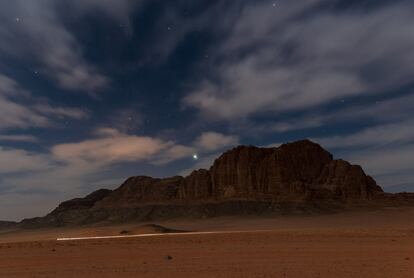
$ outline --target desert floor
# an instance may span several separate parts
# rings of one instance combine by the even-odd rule
[[[143,227],[136,223],[119,226],[100,226],[71,229],[58,229],[27,231],[0,231],[0,277],[163,277],[323,277],[414,278],[414,208],[389,209],[361,212],[351,212],[319,216],[305,216],[262,218],[235,218],[231,217],[202,220],[172,221],[156,223],[171,228],[193,231],[216,231],[216,234],[195,234],[163,235],[131,238],[64,241],[55,241],[59,237],[73,237],[119,235],[121,231],[127,231],[131,234],[146,234],[155,232],[149,227]]]

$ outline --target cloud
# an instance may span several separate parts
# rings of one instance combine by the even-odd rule
[[[118,0],[108,0],[98,1],[94,0],[72,1],[60,10],[58,2],[50,0],[32,1],[17,0],[9,2],[1,2],[0,7],[0,54],[38,64],[41,70],[39,72],[52,77],[60,87],[65,89],[85,91],[91,93],[107,87],[110,81],[108,77],[104,76],[97,68],[84,58],[82,47],[73,34],[66,28],[61,19],[60,11],[79,19],[85,13],[99,10],[117,20],[128,22],[128,16],[136,1]]]
[[[331,125],[337,125],[347,123],[360,123],[364,121],[374,125],[392,124],[393,123],[404,122],[411,119],[413,115],[412,103],[414,102],[414,94],[410,94],[383,100],[371,101],[364,103],[351,104],[341,103],[345,106],[326,111],[322,109],[320,110],[313,109],[297,115],[293,115],[284,119],[273,119],[259,123],[251,121],[245,121],[240,124],[232,126],[232,129],[249,134],[254,134],[283,133],[301,130],[317,128],[324,128]]]
[[[192,156],[195,152],[195,148],[190,146],[178,145],[170,145],[166,150],[158,154],[155,158],[151,163],[156,165],[160,165],[169,163],[173,161]]]
[[[19,104],[15,99],[20,97],[25,99],[29,94],[24,90],[12,79],[6,76],[0,74],[0,129],[15,127],[41,126],[45,126],[49,122],[47,118],[39,114],[22,104]]]
[[[365,171],[371,175],[373,175],[377,182],[387,190],[393,191],[392,187],[403,185],[407,188],[411,188],[410,191],[413,191],[414,177],[412,174],[414,171],[414,156],[412,155],[414,152],[414,144],[410,143],[411,144],[399,145],[392,145],[382,148],[368,148],[361,151],[349,151],[344,153],[344,157],[353,163],[362,165]]]
[[[398,88],[412,81],[414,55],[411,50],[414,46],[414,30],[408,26],[414,25],[414,20],[408,11],[412,9],[412,3],[405,1],[395,3],[384,8],[343,10],[316,9],[317,5],[325,4],[329,1],[320,1],[296,2],[282,1],[274,8],[266,1],[254,6],[247,5],[240,13],[221,44],[215,45],[216,61],[212,66],[210,75],[182,100],[185,106],[197,108],[208,119],[242,119],[257,115],[269,113],[277,114],[306,109],[348,97],[364,96]]]
[[[207,169],[212,165],[215,159],[219,157],[223,153],[219,152],[225,148],[229,148],[234,147],[239,144],[239,137],[235,135],[227,135],[216,132],[208,131],[210,132],[204,132],[201,134],[194,140],[193,145],[192,152],[199,152],[198,159],[196,163],[185,169],[180,172],[180,175],[188,175],[194,170],[202,168]]]
[[[180,171],[179,175],[186,176],[190,174],[191,174],[192,171],[200,169],[209,169],[213,164],[215,159],[216,159],[222,154],[220,153],[215,153],[211,154],[208,154],[210,155],[200,157],[195,164],[191,165],[191,167],[185,169],[181,171]]]
[[[143,161],[152,164],[159,165],[164,164],[190,156],[198,150],[209,153],[225,147],[232,146],[238,143],[238,137],[225,135],[214,132],[207,132],[202,134],[195,140],[194,144],[189,146],[178,144],[170,140],[164,140],[154,137],[130,135],[113,128],[101,128],[94,131],[96,138],[74,143],[59,144],[52,147],[51,152],[53,156],[56,160],[72,163],[89,163],[101,165],[108,165],[119,162],[138,161]]]
[[[101,166],[113,164],[119,162],[133,162],[142,161],[150,164],[161,165],[180,159],[191,156],[195,151],[194,147],[177,144],[172,141],[168,141],[153,137],[130,135],[123,133],[117,129],[107,128],[100,128],[94,132],[97,137],[96,138],[75,143],[59,144],[52,147],[51,152],[54,158],[60,161],[71,163],[83,163],[96,164]]]
[[[365,166],[367,170],[375,175],[389,175],[397,173],[402,173],[406,171],[412,172],[414,169],[414,159],[413,155],[414,149],[414,144],[407,144],[402,146],[389,146],[386,148],[379,149],[371,148],[364,151],[354,152],[350,152],[346,156],[350,157],[351,160],[361,164]],[[402,182],[401,180],[395,179],[393,184],[397,184]]]
[[[215,132],[204,132],[197,138],[194,145],[198,148],[203,151],[216,151],[216,150],[231,146],[237,145],[239,143],[239,139],[238,136],[230,135],[226,135]]]
[[[382,124],[366,128],[353,133],[341,136],[332,136],[313,139],[323,146],[337,151],[344,158],[354,163],[360,164],[369,174],[373,175],[380,184],[386,187],[390,187],[403,184],[414,184],[414,178],[412,174],[414,170],[414,155],[414,132],[412,127],[414,123],[412,119],[399,122]]]
[[[136,136],[124,134],[112,129],[99,130],[102,137],[76,143],[60,144],[53,147],[52,152],[53,156],[60,160],[74,163],[75,162],[86,162],[104,164],[112,163],[122,161],[130,161],[147,160],[162,151],[170,147],[171,143],[154,138],[142,136]]]
[[[37,113],[22,105],[0,97],[0,119],[1,117],[0,125],[0,129],[15,128],[41,127],[44,127],[50,125],[50,121],[44,116]]]
[[[22,172],[46,170],[51,167],[51,163],[48,157],[45,155],[34,153],[29,152],[24,150],[16,149],[7,149],[0,147],[0,174],[8,174]]]
[[[333,136],[326,138],[320,138],[314,139],[326,147],[336,148],[357,147],[379,147],[389,145],[401,146],[402,145],[410,142],[414,142],[414,120],[408,120],[403,122],[380,125],[367,128],[356,133],[338,136]]]
[[[41,103],[43,104],[34,105],[33,108],[36,111],[42,114],[50,116],[56,116],[62,118],[70,118],[79,120],[88,117],[88,112],[85,110],[80,109],[76,108],[70,108],[56,107],[51,105],[47,103]]]
[[[32,143],[40,141],[39,140],[39,139],[31,135],[0,135],[0,143],[1,141],[18,142],[32,142]]]
[[[154,137],[130,135],[111,128],[101,128],[94,131],[92,138],[84,141],[53,145],[47,153],[30,152],[22,149],[0,149],[0,173],[5,175],[1,179],[0,189],[5,194],[26,194],[26,192],[46,192],[56,198],[65,198],[83,193],[81,189],[87,185],[91,186],[97,182],[101,184],[107,180],[103,173],[109,171],[121,163],[141,163],[161,166],[185,158],[189,158],[201,147],[204,154],[194,167],[206,166],[218,153],[211,153],[218,149],[237,142],[237,136],[226,136],[218,133],[210,132],[201,134],[195,141],[197,144],[186,146],[175,142]],[[30,139],[21,137],[9,137],[11,139]],[[110,176],[112,180],[119,177]],[[50,208],[43,207],[45,212]]]
[[[160,166],[185,157],[190,157],[193,151],[193,147],[180,145],[173,142],[152,137],[129,135],[110,128],[102,128],[95,131],[92,138],[84,141],[53,145],[47,153],[30,152],[20,149],[0,149],[0,172],[1,176],[0,189],[0,200],[7,198],[13,198],[14,202],[4,203],[3,207],[16,208],[12,213],[0,210],[0,219],[19,219],[23,217],[30,217],[44,214],[51,210],[59,201],[83,195],[103,185],[119,185],[115,180],[120,181],[126,177],[116,173],[109,175],[119,164],[138,163],[151,164]],[[25,199],[24,209],[18,207]],[[29,193],[34,199],[26,199]],[[36,210],[30,210],[30,206],[36,206]],[[45,200],[44,204],[39,200]]]
[[[17,149],[0,149],[0,174],[2,174],[0,185],[0,201],[11,197],[13,202],[4,203],[3,207],[14,209],[13,213],[0,211],[0,219],[20,219],[24,217],[43,215],[52,209],[59,201],[83,195],[89,191],[102,187],[102,184],[116,186],[120,184],[115,181],[120,181],[125,178],[122,174],[108,175],[113,170],[122,163],[139,163],[160,166],[191,156],[195,151],[195,147],[178,144],[170,140],[164,140],[156,137],[129,135],[113,128],[100,128],[92,132],[92,138],[78,142],[75,142],[53,145],[47,153],[38,153]],[[36,206],[35,210],[27,210],[32,206]],[[27,198],[29,193],[34,199]],[[24,209],[18,207],[24,203]]]
[[[32,192],[31,194],[25,194],[8,193],[0,194],[0,201],[2,208],[0,212],[0,219],[5,220],[14,221],[29,217],[42,216],[46,214],[50,209],[56,207],[59,203],[59,201],[53,198],[43,192],[41,193],[36,193]]]
[[[0,97],[9,97],[18,94],[25,94],[26,92],[18,85],[16,81],[4,75],[0,74]]]
[[[10,78],[0,74],[0,129],[22,129],[34,127],[51,127],[55,123],[51,120],[51,116],[56,116],[62,118],[82,119],[88,116],[88,112],[77,108],[60,107],[41,99],[33,97],[30,92],[24,89],[16,82]]]
[[[95,164],[81,163],[62,163],[56,160],[49,154],[30,153],[31,157],[26,157],[26,163],[32,163],[24,169],[20,166],[23,164],[14,164],[16,167],[9,169],[8,174],[2,177],[0,187],[0,200],[8,200],[2,203],[2,207],[6,207],[11,210],[0,210],[0,219],[11,219],[15,220],[30,217],[34,217],[44,215],[49,212],[62,201],[84,195],[90,190],[97,189],[92,186],[86,190],[82,190],[81,187],[87,185],[97,178],[95,176],[98,172],[103,180],[102,168]],[[22,150],[12,150],[16,153],[22,152]],[[11,161],[14,161],[15,156],[10,156]],[[44,163],[37,166],[35,162]]]

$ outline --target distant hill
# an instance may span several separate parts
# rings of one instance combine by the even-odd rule
[[[7,229],[13,227],[17,225],[17,222],[5,221],[0,221],[0,230]]]
[[[78,198],[61,203],[58,207],[45,217],[22,220],[21,225],[25,227],[81,225],[99,222],[111,222],[139,221],[183,217],[209,217],[222,215],[293,214],[313,213],[339,210],[352,206],[360,206],[406,204],[414,204],[412,194],[394,195],[385,193],[372,177],[366,175],[360,166],[351,164],[343,160],[334,160],[332,155],[319,145],[308,140],[303,140],[282,145],[277,148],[260,148],[252,146],[240,146],[226,152],[217,158],[209,170],[202,169],[194,171],[187,177],[176,176],[162,179],[143,176],[129,177],[120,187],[112,191],[103,189],[92,193],[84,198]]]

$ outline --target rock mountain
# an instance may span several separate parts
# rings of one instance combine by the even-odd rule
[[[304,213],[342,208],[351,204],[368,203],[385,195],[374,179],[364,173],[362,168],[342,160],[335,160],[332,155],[319,145],[307,140],[303,140],[282,145],[277,148],[261,148],[250,146],[240,146],[226,152],[216,159],[209,170],[202,169],[194,171],[187,177],[154,178],[145,176],[130,177],[116,190],[98,190],[83,198],[78,198],[61,203],[58,207],[45,217],[23,220],[21,226],[46,226],[79,225],[105,221],[117,222],[179,217],[206,217],[222,215],[277,213]]]

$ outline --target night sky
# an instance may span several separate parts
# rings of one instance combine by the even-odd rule
[[[13,220],[44,215],[63,200],[84,195],[98,188],[114,188],[131,175],[148,175],[160,177],[189,173],[192,169],[208,167],[220,153],[239,144],[263,146],[277,146],[281,143],[306,138],[316,141],[340,158],[359,164],[388,191],[414,191],[414,1],[286,0],[272,1],[146,0],[0,0],[0,220]]]

